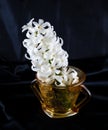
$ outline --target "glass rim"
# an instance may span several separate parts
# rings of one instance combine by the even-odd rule
[[[50,84],[43,82],[40,80],[36,78],[30,83],[32,83],[36,82],[36,81],[40,83],[41,84],[42,84],[46,86],[51,86],[52,85],[52,87],[59,89],[63,89],[67,87],[65,86],[72,86],[73,87],[81,85],[85,80],[86,79],[86,75],[85,72],[78,68],[79,67],[71,66],[70,65],[67,67],[70,67],[74,69],[78,74],[79,80],[78,82],[70,85],[62,86],[57,86],[52,83],[52,84]]]

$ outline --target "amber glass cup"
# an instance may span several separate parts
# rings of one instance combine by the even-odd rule
[[[31,84],[31,87],[34,93],[37,97],[39,100],[41,104],[41,107],[45,113],[47,115],[52,118],[63,118],[67,117],[72,116],[78,113],[80,109],[84,105],[90,100],[91,94],[90,92],[84,84],[83,84],[86,78],[86,76],[84,72],[78,68],[72,66],[68,66],[71,67],[77,71],[79,78],[79,82],[75,84],[72,84],[68,86],[59,86],[59,87],[53,84],[49,84],[43,83],[37,79],[33,80]]]

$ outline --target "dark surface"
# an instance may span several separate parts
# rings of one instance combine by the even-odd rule
[[[97,130],[100,129],[104,130],[108,130],[108,42],[108,8],[107,10],[108,4],[105,0],[77,0],[73,1],[69,0],[42,0],[39,1],[35,0],[0,0],[0,130],[42,130],[46,129],[49,130],[55,129],[60,130],[89,130],[93,129]],[[91,100],[82,108],[78,114],[72,117],[65,118],[61,119],[52,119],[45,115],[41,109],[40,104],[38,100],[34,95],[30,87],[31,82],[35,77],[35,73],[31,71],[31,66],[30,62],[25,59],[24,55],[26,51],[22,44],[22,40],[24,39],[24,35],[21,32],[21,27],[29,21],[33,16],[37,22],[39,18],[41,18],[50,22],[54,27],[58,35],[64,39],[64,49],[68,50],[69,56],[69,64],[77,67],[83,70],[87,75],[85,83],[86,86],[90,91],[92,95]]]

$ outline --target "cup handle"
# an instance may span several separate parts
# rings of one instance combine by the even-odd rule
[[[89,90],[83,85],[79,86],[80,88],[80,92],[79,96],[80,94],[83,95],[81,99],[80,98],[79,100],[80,96],[78,97],[79,101],[77,100],[75,104],[75,106],[78,110],[79,109],[85,105],[90,99],[91,98],[91,94]]]
[[[35,95],[41,103],[43,102],[40,92],[40,90],[38,88],[38,84],[36,80],[36,79],[32,81],[31,86],[32,89]]]

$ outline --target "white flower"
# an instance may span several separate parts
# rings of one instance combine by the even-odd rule
[[[31,69],[36,72],[36,74],[37,78],[43,82],[50,83],[55,82],[55,84],[59,86],[63,86],[77,83],[79,79],[78,80],[77,72],[71,68],[68,69],[68,53],[62,48],[63,44],[63,39],[57,36],[56,37],[56,33],[54,30],[53,26],[48,22],[44,22],[44,20],[40,19],[36,22],[35,22],[33,17],[27,24],[22,27],[22,32],[27,31],[26,34],[27,39],[24,39],[23,41],[23,45],[27,50],[27,54],[25,54],[25,57],[30,60],[32,64]]]

